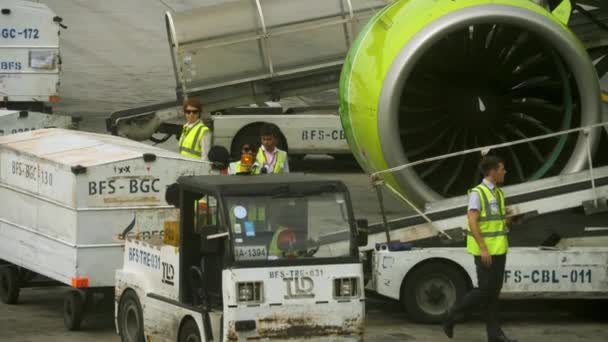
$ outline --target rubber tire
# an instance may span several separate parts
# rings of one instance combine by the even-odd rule
[[[9,266],[2,266],[0,269],[0,299],[3,303],[8,304],[17,304],[20,291],[19,273],[15,267]]]
[[[564,301],[563,305],[564,305],[566,309],[576,316],[580,317],[597,322],[608,322],[608,314],[605,308],[606,308],[608,304],[608,300],[604,299],[580,299],[576,300],[572,300]]]
[[[230,153],[232,160],[240,160],[241,156],[241,146],[245,143],[253,143],[257,146],[261,145],[260,144],[260,132],[261,124],[259,125],[253,125],[241,130],[237,134],[233,139],[231,144]]]
[[[119,333],[122,342],[145,342],[144,334],[143,319],[143,313],[141,304],[135,292],[128,290],[122,295],[118,312],[118,321]],[[126,327],[129,316],[129,312],[134,315],[135,323],[137,326],[137,332],[133,335],[123,333],[129,331]]]
[[[450,309],[455,303],[461,300],[470,288],[469,283],[465,275],[453,265],[448,264],[441,262],[430,262],[417,268],[407,275],[402,288],[400,299],[402,305],[411,320],[420,323],[440,323],[446,310]],[[418,287],[428,280],[436,277],[447,278],[451,283],[456,295],[454,302],[439,313],[431,313],[424,310],[418,302],[416,294]]]
[[[108,288],[110,289],[105,289],[101,292],[102,296],[101,305],[100,305],[103,312],[110,312],[114,313],[115,297],[114,288]]]
[[[85,299],[82,293],[76,290],[71,290],[66,293],[64,297],[63,308],[63,313],[64,325],[67,330],[74,331],[80,330],[82,321],[84,319],[85,307]]]
[[[19,271],[19,279],[22,285],[24,285],[33,280],[38,274],[35,272],[31,271],[21,268]]]
[[[180,329],[178,342],[201,342],[202,340],[200,334],[199,329],[196,323],[193,319],[189,318],[183,324]]]

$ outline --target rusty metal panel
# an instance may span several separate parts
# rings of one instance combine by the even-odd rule
[[[263,269],[229,269],[223,271],[224,323],[224,334],[228,341],[235,341],[255,339],[313,339],[324,341],[361,340],[364,332],[364,297],[362,279],[362,269],[360,264],[347,264],[343,265],[328,265],[285,267],[270,267]],[[237,282],[260,282],[263,287],[263,298],[259,304],[253,305],[238,301]],[[351,298],[340,300],[335,297],[334,281],[339,278],[351,278],[359,279],[359,293]],[[236,331],[235,322],[248,320],[257,322],[255,330],[249,331]]]

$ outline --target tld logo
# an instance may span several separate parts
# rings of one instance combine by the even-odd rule
[[[174,266],[166,262],[162,262],[162,277],[161,282],[172,286],[174,285],[174,279],[175,273]]]
[[[286,292],[287,294],[283,297],[286,299],[292,299],[313,298],[315,297],[314,290],[314,282],[312,278],[308,277],[295,277],[291,278],[283,278],[286,285]]]

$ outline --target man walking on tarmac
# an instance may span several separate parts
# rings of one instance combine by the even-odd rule
[[[506,172],[503,161],[498,156],[485,155],[480,162],[480,168],[484,176],[482,183],[469,191],[468,213],[467,250],[473,255],[478,279],[478,287],[470,291],[453,309],[448,311],[443,323],[443,330],[449,338],[453,337],[454,326],[457,319],[470,310],[484,305],[488,342],[517,342],[505,335],[500,326],[499,317],[499,304],[498,299],[503,283],[506,258],[508,247],[505,200],[503,191],[497,186],[503,183]]]

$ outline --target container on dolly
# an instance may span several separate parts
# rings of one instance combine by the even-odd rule
[[[124,239],[129,236],[137,236],[141,239],[148,239],[163,232],[162,222],[177,217],[177,210],[165,202],[165,192],[167,185],[174,183],[179,176],[209,174],[210,168],[208,163],[184,157],[178,154],[118,137],[59,129],[45,129],[0,137],[0,256],[0,297],[4,303],[17,303],[20,288],[37,285],[32,280],[37,273],[53,282],[70,286],[64,301],[64,323],[68,329],[79,329],[87,300],[100,291],[113,300],[114,271],[122,266]]]

